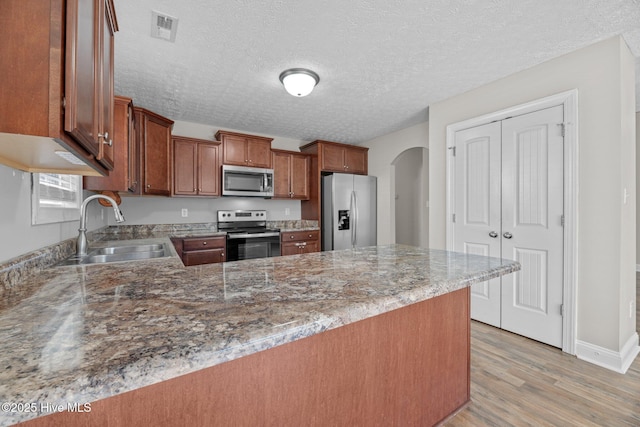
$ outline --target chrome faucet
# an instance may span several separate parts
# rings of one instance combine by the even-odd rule
[[[97,194],[87,197],[82,204],[80,210],[80,222],[79,235],[77,239],[76,256],[78,257],[87,255],[86,220],[86,207],[89,202],[95,199],[104,199],[110,202],[114,210],[116,222],[120,223],[125,221],[124,217],[117,204],[113,198],[102,194]]]

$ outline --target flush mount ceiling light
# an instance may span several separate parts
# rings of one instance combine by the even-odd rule
[[[280,75],[279,78],[287,92],[293,96],[302,97],[310,94],[319,81],[319,76],[314,72],[310,70],[301,68],[294,68],[283,71]]]

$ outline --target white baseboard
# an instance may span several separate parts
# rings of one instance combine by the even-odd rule
[[[576,344],[576,356],[580,359],[622,374],[626,372],[634,360],[640,353],[639,338],[638,333],[634,333],[624,345],[620,352],[613,351],[593,344],[578,340]]]

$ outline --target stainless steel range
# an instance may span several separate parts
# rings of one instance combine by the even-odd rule
[[[227,232],[227,261],[243,260],[247,259],[280,256],[280,229],[267,228],[267,214],[265,210],[250,210],[222,211],[217,211],[218,225],[218,230]]]

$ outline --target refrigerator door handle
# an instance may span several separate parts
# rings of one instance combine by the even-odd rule
[[[350,216],[353,218],[352,224],[351,239],[352,247],[355,247],[357,243],[357,232],[358,216],[358,212],[357,199],[355,191],[352,191],[351,196]]]

